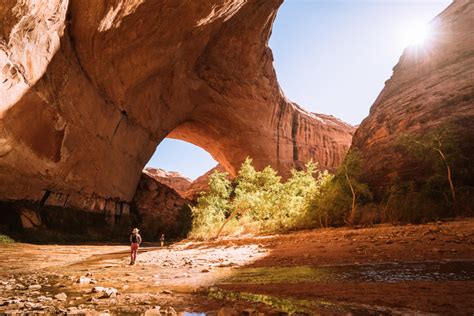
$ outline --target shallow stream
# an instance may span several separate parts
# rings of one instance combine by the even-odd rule
[[[331,282],[390,282],[413,281],[469,281],[474,280],[474,262],[466,261],[458,262],[445,262],[401,263],[354,265],[326,266],[271,267],[257,268],[245,268],[237,269],[235,273],[230,277],[221,282],[222,284],[231,283],[256,283],[260,284],[277,283]]]
[[[474,262],[468,261],[452,262],[395,263],[385,264],[353,265],[327,266],[272,267],[256,268],[239,268],[232,276],[221,281],[220,284],[259,284],[263,287],[267,284],[279,284],[297,283],[302,287],[307,283],[341,283],[342,287],[344,282],[381,282],[385,283],[415,281],[474,281]],[[362,304],[355,304],[348,302],[331,302],[323,300],[307,300],[290,297],[279,297],[268,295],[234,291],[224,290],[217,286],[210,289],[209,296],[220,299],[242,299],[257,303],[263,303],[287,313],[296,314],[337,314],[360,315],[378,315],[411,314],[424,315],[420,311]]]

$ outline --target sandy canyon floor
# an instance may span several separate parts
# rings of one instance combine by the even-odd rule
[[[282,313],[336,315],[415,314],[472,315],[474,311],[474,219],[401,226],[382,225],[369,228],[354,229],[348,228],[315,230],[275,236],[231,238],[209,242],[184,241],[161,248],[154,245],[143,245],[136,265],[129,266],[128,245],[35,245],[19,243],[0,245],[0,313],[20,313],[117,314],[125,313],[155,315],[200,315],[278,315]]]

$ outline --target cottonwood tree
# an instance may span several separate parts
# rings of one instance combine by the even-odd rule
[[[209,191],[201,194],[197,201],[197,205],[191,207],[193,217],[191,237],[200,238],[207,238],[209,231],[212,231],[216,226],[221,224],[225,219],[230,209],[230,196],[232,192],[232,185],[227,173],[222,173],[216,170],[209,177]]]
[[[346,183],[350,190],[351,196],[351,207],[349,215],[346,221],[347,224],[352,225],[354,224],[356,215],[357,201],[362,197],[367,197],[372,200],[372,194],[369,189],[368,185],[363,183],[359,181],[362,171],[362,160],[359,153],[353,149],[348,152],[339,170],[339,173],[343,173]]]
[[[456,205],[457,200],[456,195],[456,189],[453,172],[454,173],[453,167],[461,156],[457,140],[457,135],[454,125],[446,124],[435,129],[427,133],[412,135],[405,135],[401,137],[400,142],[417,161],[422,164],[432,172],[433,176],[444,174],[445,181],[448,185],[453,209]]]
[[[241,167],[235,180],[235,188],[233,198],[231,204],[232,211],[216,234],[216,239],[220,235],[225,226],[234,218],[247,216],[253,221],[262,222],[271,219],[277,212],[278,200],[281,196],[283,185],[281,182],[281,178],[275,170],[268,166],[261,171],[258,171],[253,167],[251,158],[246,158]]]
[[[315,198],[313,202],[313,208],[319,220],[320,226],[328,226],[332,225],[339,226],[345,224],[352,225],[355,223],[358,205],[372,200],[372,193],[369,188],[369,186],[361,181],[362,167],[363,162],[358,151],[352,149],[347,154],[343,162],[331,179],[325,183],[320,192]]]

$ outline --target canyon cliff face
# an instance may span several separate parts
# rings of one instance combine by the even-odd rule
[[[355,133],[352,148],[358,149],[365,161],[364,177],[376,191],[381,192],[387,184],[396,178],[414,179],[421,176],[419,166],[409,165],[401,150],[397,149],[397,143],[402,135],[408,134],[412,135],[421,134],[448,124],[455,127],[461,135],[461,150],[471,163],[474,159],[474,10],[474,2],[465,0],[455,2],[431,22],[433,38],[422,47],[408,47],[393,70],[393,75],[386,83],[384,88],[371,108],[370,114],[362,123]]]
[[[145,168],[142,173],[165,185],[175,190],[180,196],[184,197],[187,191],[193,182],[192,180],[186,177],[178,172],[172,171],[167,171],[163,169],[159,168],[146,168]]]
[[[132,202],[131,211],[133,215],[132,220],[135,226],[140,227],[141,233],[145,240],[159,240],[162,233],[166,237],[170,237],[174,238],[179,237],[185,237],[191,226],[191,211],[188,205],[191,201],[181,197],[181,195],[172,188],[164,184],[145,173],[143,173],[138,186],[136,194]]]
[[[218,165],[208,171],[204,174],[195,179],[190,185],[184,194],[185,197],[194,201],[196,201],[199,196],[201,192],[207,192],[209,189],[209,177],[213,172],[217,171],[222,173],[226,172],[225,168],[222,165],[218,164]]]
[[[80,0],[5,0],[0,7],[0,177],[0,200],[32,200],[42,205],[107,212],[128,212],[144,167],[159,143],[167,136],[190,142],[207,150],[230,174],[234,174],[246,156],[252,157],[257,169],[270,165],[286,176],[292,167],[300,167],[310,159],[319,163],[321,168],[332,169],[338,166],[351,143],[353,127],[330,116],[308,113],[285,98],[278,84],[272,62],[272,53],[267,44],[275,17],[282,0],[145,1],[137,0],[84,1]]]

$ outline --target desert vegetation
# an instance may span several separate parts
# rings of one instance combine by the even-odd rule
[[[15,241],[8,236],[3,234],[0,234],[0,244],[12,243]]]
[[[193,219],[193,225],[190,236],[195,238],[202,239],[217,237],[222,234],[257,233],[271,233],[284,232],[293,230],[351,223],[354,219],[353,211],[359,202],[371,198],[371,194],[367,186],[357,181],[357,156],[351,153],[346,159],[345,163],[335,175],[318,169],[316,164],[308,162],[304,170],[292,170],[291,175],[285,182],[270,165],[258,172],[253,166],[251,158],[247,158],[241,167],[234,181],[230,181],[227,174],[216,171],[209,178],[209,191],[201,194],[196,205],[192,207]],[[332,199],[339,203],[331,203]]]
[[[460,152],[454,127],[444,126],[422,135],[412,135],[400,137],[398,149],[417,172],[393,179],[382,193],[375,196],[370,187],[363,179],[362,172],[364,161],[356,150],[349,151],[344,161],[334,174],[318,169],[317,165],[309,161],[304,170],[292,170],[291,176],[285,182],[270,165],[258,172],[252,165],[252,160],[248,157],[241,167],[236,178],[232,182],[226,173],[214,172],[209,179],[209,191],[201,194],[196,205],[192,207],[193,223],[190,237],[201,239],[217,237],[223,234],[229,235],[247,233],[274,233],[311,228],[335,226],[383,223],[417,223],[430,221],[445,217],[468,216],[473,215],[474,195],[474,187],[469,182],[473,173],[465,159]]]
[[[406,163],[415,167],[422,176],[416,177],[409,174],[401,175],[392,181],[385,192],[384,207],[382,215],[382,221],[421,222],[426,219],[460,216],[470,216],[474,214],[474,187],[472,182],[474,172],[468,158],[462,154],[459,128],[452,124],[446,124],[425,133],[414,135],[404,135],[399,138],[398,149],[406,159]]]

